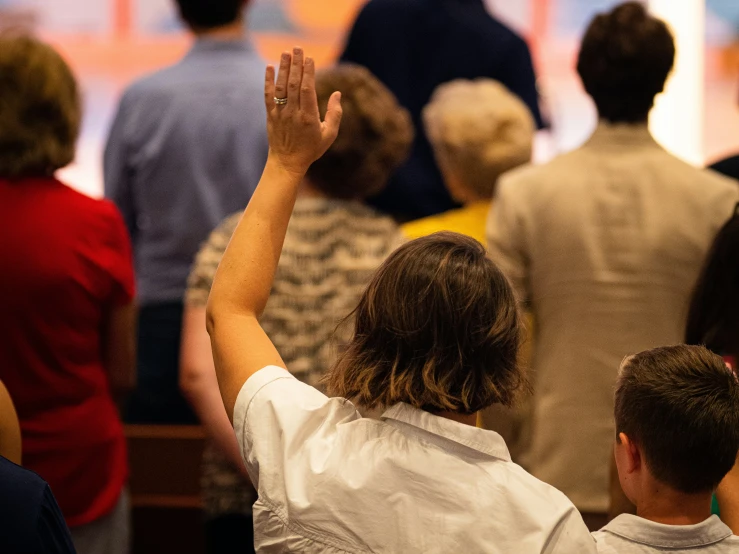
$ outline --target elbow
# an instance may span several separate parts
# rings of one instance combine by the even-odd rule
[[[218,317],[218,311],[217,307],[212,300],[212,295],[208,302],[206,308],[205,320],[207,333],[212,337]]]
[[[197,373],[191,369],[183,366],[180,371],[179,380],[179,388],[182,394],[191,405],[193,405],[198,387],[199,381]]]

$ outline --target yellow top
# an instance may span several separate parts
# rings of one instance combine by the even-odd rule
[[[485,231],[487,218],[490,207],[490,201],[479,201],[454,210],[410,222],[402,226],[403,233],[410,239],[415,239],[441,231],[451,231],[466,235],[478,240],[484,246],[486,242]]]

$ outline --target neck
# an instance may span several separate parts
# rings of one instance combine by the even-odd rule
[[[195,31],[196,36],[199,38],[203,38],[226,41],[229,40],[240,40],[246,38],[246,26],[243,18],[241,18],[233,23],[222,26],[201,31]]]
[[[637,516],[658,523],[670,525],[693,525],[703,522],[711,516],[711,501],[712,497],[711,493],[686,494],[670,489],[658,484],[644,502],[637,502]]]
[[[477,423],[477,414],[462,414],[451,412],[440,412],[434,414],[434,415],[460,423],[471,426],[476,427]]]
[[[649,121],[648,119],[629,121],[613,121],[603,118],[599,118],[599,122],[606,125],[613,126],[622,126],[639,127],[643,127],[648,126]]]

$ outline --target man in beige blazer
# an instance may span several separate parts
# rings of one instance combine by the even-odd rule
[[[615,434],[612,420],[613,388],[620,362],[627,354],[682,341],[689,297],[708,249],[719,227],[729,218],[739,197],[737,184],[716,174],[691,167],[664,151],[651,137],[646,123],[656,95],[661,92],[674,63],[675,45],[667,25],[649,15],[641,4],[632,1],[594,19],[583,40],[577,67],[585,88],[597,105],[601,123],[584,146],[543,166],[522,168],[502,178],[489,218],[487,234],[491,256],[507,274],[534,315],[535,326],[532,364],[535,380],[530,447],[522,462],[534,475],[565,492],[585,516],[592,529],[603,525],[609,502],[609,468]]]

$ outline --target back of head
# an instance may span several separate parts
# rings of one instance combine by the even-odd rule
[[[625,360],[619,375],[615,399],[615,416],[617,432],[625,434],[642,449],[646,465],[655,479],[673,489],[686,494],[706,493],[714,490],[735,463],[739,449],[739,382],[735,373],[725,365],[721,357],[700,346],[677,345],[646,351]]]
[[[528,107],[502,84],[490,79],[458,80],[443,84],[437,88],[423,112],[425,127],[439,164],[445,174],[453,196],[462,202],[466,192],[479,199],[488,199],[492,197],[497,180],[502,174],[531,160],[535,127],[535,122]],[[455,187],[461,187],[467,190],[455,191]]]
[[[596,104],[600,118],[615,123],[633,123],[646,121],[657,94],[661,93],[674,64],[675,46],[672,34],[665,23],[649,14],[643,4],[636,2],[627,2],[615,8],[610,12],[596,16],[587,30],[582,42],[577,68],[585,88]]]
[[[240,20],[248,0],[176,0],[180,15],[184,22],[192,29],[197,32],[203,32],[234,23]]]
[[[307,175],[313,185],[329,196],[342,199],[364,199],[381,192],[386,185],[393,171],[405,161],[409,153],[414,133],[409,113],[399,105],[394,95],[364,67],[350,64],[341,64],[319,72],[315,78],[319,105],[324,116],[329,97],[335,91],[341,91],[343,114],[341,126],[337,139],[325,154],[311,166]]]
[[[49,176],[72,161],[75,153],[75,143],[80,128],[81,108],[76,81],[69,67],[53,48],[29,36],[3,35],[0,39],[0,88],[2,95],[0,106],[0,177],[17,179],[27,177]]]
[[[739,280],[739,213],[735,213],[719,232],[708,255],[707,260],[692,297],[686,330],[685,342],[689,344],[702,344],[718,354],[735,356],[739,355],[739,288],[737,284]]]
[[[330,393],[357,400],[360,405],[371,408],[403,402],[427,411],[469,414],[497,403],[511,406],[518,390],[527,387],[527,381],[517,362],[521,333],[519,314],[514,294],[508,282],[477,241],[459,234],[445,232],[436,234],[407,243],[392,254],[374,276],[354,313],[356,325],[353,338],[326,379]]]

